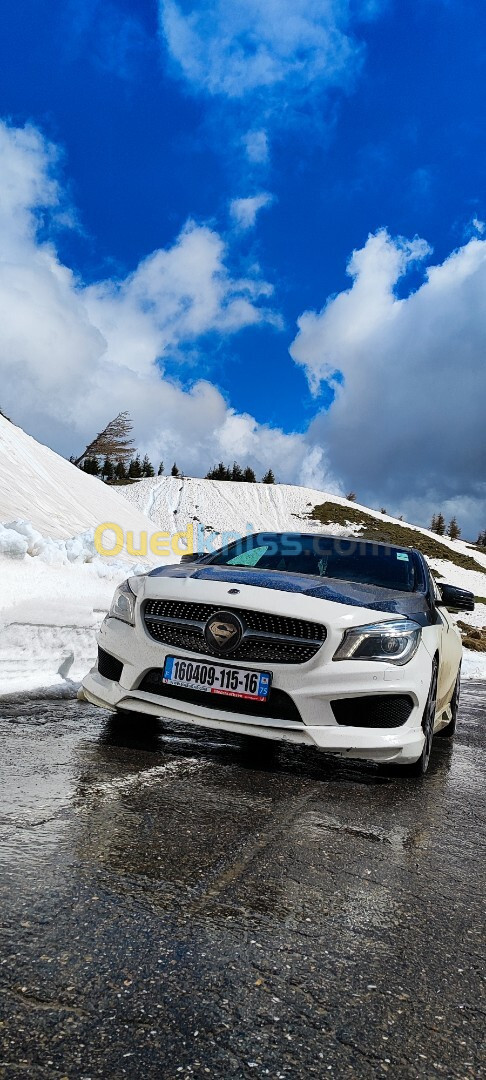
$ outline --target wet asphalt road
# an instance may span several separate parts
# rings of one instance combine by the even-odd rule
[[[460,729],[454,748],[437,738],[429,778],[418,782],[381,774],[372,766],[340,764],[308,750],[278,749],[273,759],[258,759],[238,740],[171,726],[136,736],[94,708],[71,701],[0,705],[3,754],[0,818],[1,857],[0,1078],[91,1078],[374,1077],[480,1077],[485,1022],[481,996],[483,911],[485,718],[486,684],[470,683],[464,688]]]

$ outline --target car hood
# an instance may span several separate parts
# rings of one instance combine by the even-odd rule
[[[220,582],[257,587],[289,593],[295,593],[334,603],[407,616],[422,624],[430,622],[429,606],[423,593],[408,593],[367,584],[328,578],[323,583],[322,577],[287,572],[212,565],[183,564],[159,567],[150,572],[148,577],[162,577]]]

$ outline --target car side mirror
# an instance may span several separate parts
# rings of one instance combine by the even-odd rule
[[[453,611],[474,611],[475,599],[473,593],[445,583],[438,583],[441,598],[439,604]]]

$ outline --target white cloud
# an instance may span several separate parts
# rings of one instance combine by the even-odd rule
[[[298,320],[299,332],[290,349],[293,359],[304,367],[312,392],[317,393],[322,379],[332,379],[338,371],[346,373],[347,360],[376,329],[379,333],[391,321],[395,319],[401,307],[394,294],[394,287],[412,263],[424,258],[430,250],[426,242],[417,238],[410,242],[402,238],[393,241],[385,229],[369,236],[363,249],[354,251],[346,269],[353,282],[352,288],[330,299],[320,313],[306,312]]]
[[[268,163],[269,157],[269,150],[268,137],[266,131],[262,129],[252,129],[244,135],[242,141],[246,150],[247,157],[250,163],[263,165]]]
[[[197,90],[238,100],[253,92],[264,91],[267,95],[278,86],[280,105],[283,104],[282,91],[308,94],[329,85],[344,85],[360,60],[361,48],[349,34],[351,15],[349,0],[215,0],[202,0],[189,8],[174,0],[161,0],[162,27],[170,54],[187,81]],[[369,13],[369,4],[364,2],[353,5],[357,14]]]
[[[140,449],[169,464],[176,458],[180,466],[199,475],[221,457],[231,460],[239,453],[261,474],[270,464],[282,479],[298,480],[310,450],[302,435],[288,435],[256,422],[251,416],[238,416],[215,386],[202,379],[186,390],[163,374],[166,356],[173,358],[189,347],[197,351],[199,340],[209,332],[227,336],[250,326],[279,321],[267,304],[273,288],[257,276],[233,277],[228,268],[228,250],[215,230],[189,222],[171,247],[151,253],[127,278],[106,280],[86,286],[60,260],[53,244],[40,240],[37,227],[42,221],[44,233],[64,202],[54,174],[56,152],[34,128],[16,129],[0,123],[0,236],[0,408],[29,431],[65,454],[78,450],[119,411],[127,408],[134,419],[134,434]],[[315,461],[320,484],[329,482],[324,456]]]
[[[352,288],[329,299],[320,313],[307,312],[298,320],[299,332],[291,347],[291,356],[305,369],[310,385],[315,391],[322,379],[334,381],[336,397],[328,413],[320,415],[311,426],[308,437],[330,448],[331,464],[347,485],[357,491],[362,501],[377,500],[391,509],[414,499],[433,509],[442,501],[468,498],[468,515],[472,522],[472,502],[476,507],[476,515],[486,514],[484,496],[485,452],[484,425],[486,329],[486,241],[475,237],[441,263],[426,270],[424,284],[402,300],[396,296],[397,283],[414,261],[424,259],[430,251],[424,240],[393,240],[384,229],[369,238],[362,249],[353,253],[348,269],[353,281]]]
[[[254,226],[258,212],[263,208],[269,206],[274,200],[273,196],[265,191],[259,194],[251,197],[233,199],[230,205],[230,211],[233,218],[237,225],[242,229],[247,229]]]

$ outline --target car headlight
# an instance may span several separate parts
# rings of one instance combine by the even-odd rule
[[[109,612],[109,617],[116,618],[131,625],[135,625],[135,602],[136,598],[134,593],[130,587],[129,582],[125,581],[115,591]]]
[[[407,663],[415,654],[419,645],[421,634],[421,627],[411,619],[401,619],[356,627],[347,630],[339,647],[334,655],[333,660],[344,660],[348,659],[384,661],[401,666]]]

